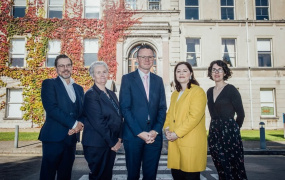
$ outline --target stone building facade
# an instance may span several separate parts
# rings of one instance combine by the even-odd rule
[[[246,115],[243,129],[258,129],[260,121],[265,122],[266,129],[278,129],[283,128],[283,118],[285,111],[285,10],[285,0],[279,0],[160,0],[125,0],[126,8],[136,10],[136,17],[140,18],[140,23],[133,26],[129,29],[130,33],[117,43],[117,60],[118,66],[116,83],[116,88],[119,92],[122,76],[136,69],[137,65],[135,60],[138,47],[143,43],[150,45],[155,49],[156,54],[155,65],[152,71],[163,78],[166,90],[168,105],[173,91],[173,70],[178,61],[187,61],[192,64],[196,78],[205,92],[210,87],[214,86],[214,82],[207,77],[207,69],[211,61],[223,58],[231,67],[233,74],[228,83],[235,85],[241,94]],[[0,110],[0,127],[10,127],[22,120],[5,120],[7,110]],[[206,126],[209,127],[210,117],[207,110],[206,117]],[[102,9],[100,5],[97,17],[101,17]],[[6,91],[10,84],[5,89],[1,87],[1,91]],[[21,122],[26,125],[31,122]],[[87,4],[88,0],[82,2]]]

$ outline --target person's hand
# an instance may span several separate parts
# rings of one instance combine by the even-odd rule
[[[78,121],[77,125],[74,129],[75,133],[77,133],[81,131],[82,131],[84,126],[82,122]]]
[[[168,135],[170,131],[169,132],[169,127],[166,127],[164,130],[165,136],[167,136]]]
[[[140,132],[142,133],[138,134],[138,138],[139,137],[147,143],[147,144],[155,142],[154,141],[154,139],[152,138],[150,133],[146,132]]]
[[[74,134],[75,132],[75,130],[74,129],[70,129],[68,133],[69,136]]]
[[[153,143],[155,140],[158,134],[155,130],[152,130],[148,133],[150,133],[150,138],[151,138],[149,142],[149,143]]]
[[[121,140],[119,137],[117,144],[116,142],[115,146],[114,146],[110,149],[116,152],[119,150],[122,144],[121,141]]]
[[[178,137],[175,132],[168,132],[166,138],[170,141],[172,142],[176,140],[177,138],[178,140]]]

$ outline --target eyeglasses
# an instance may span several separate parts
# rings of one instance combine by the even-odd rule
[[[68,69],[72,67],[72,64],[66,64],[68,65],[60,64],[62,65],[58,65],[57,68],[62,69],[67,68]]]
[[[153,61],[154,60],[154,56],[138,56],[138,58],[142,60],[146,60]]]
[[[223,69],[218,69],[212,68],[212,73],[223,73],[224,72]]]

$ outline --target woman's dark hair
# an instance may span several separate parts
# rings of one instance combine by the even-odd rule
[[[187,62],[180,62],[175,66],[174,71],[174,77],[175,87],[178,92],[180,92],[182,90],[182,86],[181,85],[178,81],[176,76],[176,72],[177,68],[179,65],[184,65],[182,64],[186,65],[190,72],[191,74],[192,72],[192,78],[190,78],[190,80],[187,85],[188,90],[189,89],[191,88],[191,84],[194,84],[199,86],[199,84],[197,80],[195,79],[193,70],[191,65]]]
[[[222,67],[223,71],[224,71],[225,75],[223,78],[223,80],[226,80],[230,78],[232,74],[232,72],[228,66],[227,63],[223,62],[225,61],[219,60],[215,60],[214,62],[213,60],[208,68],[208,77],[212,80],[213,80],[212,75],[212,68],[214,64],[216,64],[221,67]]]

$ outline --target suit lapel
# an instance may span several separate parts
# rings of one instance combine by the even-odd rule
[[[117,98],[114,93],[112,93],[108,88],[107,90],[108,92],[111,97],[119,108],[119,101],[118,103]]]
[[[112,108],[116,113],[117,115],[117,111],[113,105],[108,98],[107,95],[104,94],[104,92],[102,92],[94,83],[93,88],[98,94],[100,99],[106,103],[111,107],[112,107]],[[115,100],[114,100],[117,105],[118,105],[118,102]],[[112,97],[110,92],[109,94],[112,98],[113,96]],[[108,88],[107,91],[109,92]],[[114,97],[113,99],[115,99]]]
[[[68,94],[62,81],[59,76],[56,78],[57,85],[58,83],[59,91],[60,89],[62,91],[62,95],[63,93],[65,97],[71,102],[72,102]]]
[[[76,98],[76,99],[75,103],[76,101],[79,107],[79,109],[80,111],[78,112],[81,112],[83,103],[83,98],[80,94],[80,92],[78,88],[79,87],[75,85],[77,84],[73,83],[73,87],[75,92]]]
[[[178,97],[180,92],[178,92],[176,99],[175,107],[175,111],[174,111],[176,115],[176,108],[177,110],[181,108],[178,106],[181,106],[184,101],[183,100],[189,95],[190,91],[191,90],[187,88],[180,97],[178,101],[177,100]]]
[[[150,102],[156,98],[156,90],[155,92],[157,84],[155,81],[155,78],[153,73],[150,73],[150,78],[149,93],[149,102]]]
[[[136,70],[133,75],[134,75],[133,78],[134,76],[134,80],[139,88],[141,92],[144,96],[146,101],[148,102],[147,99],[146,93],[144,88],[142,80],[139,74],[138,70]]]

